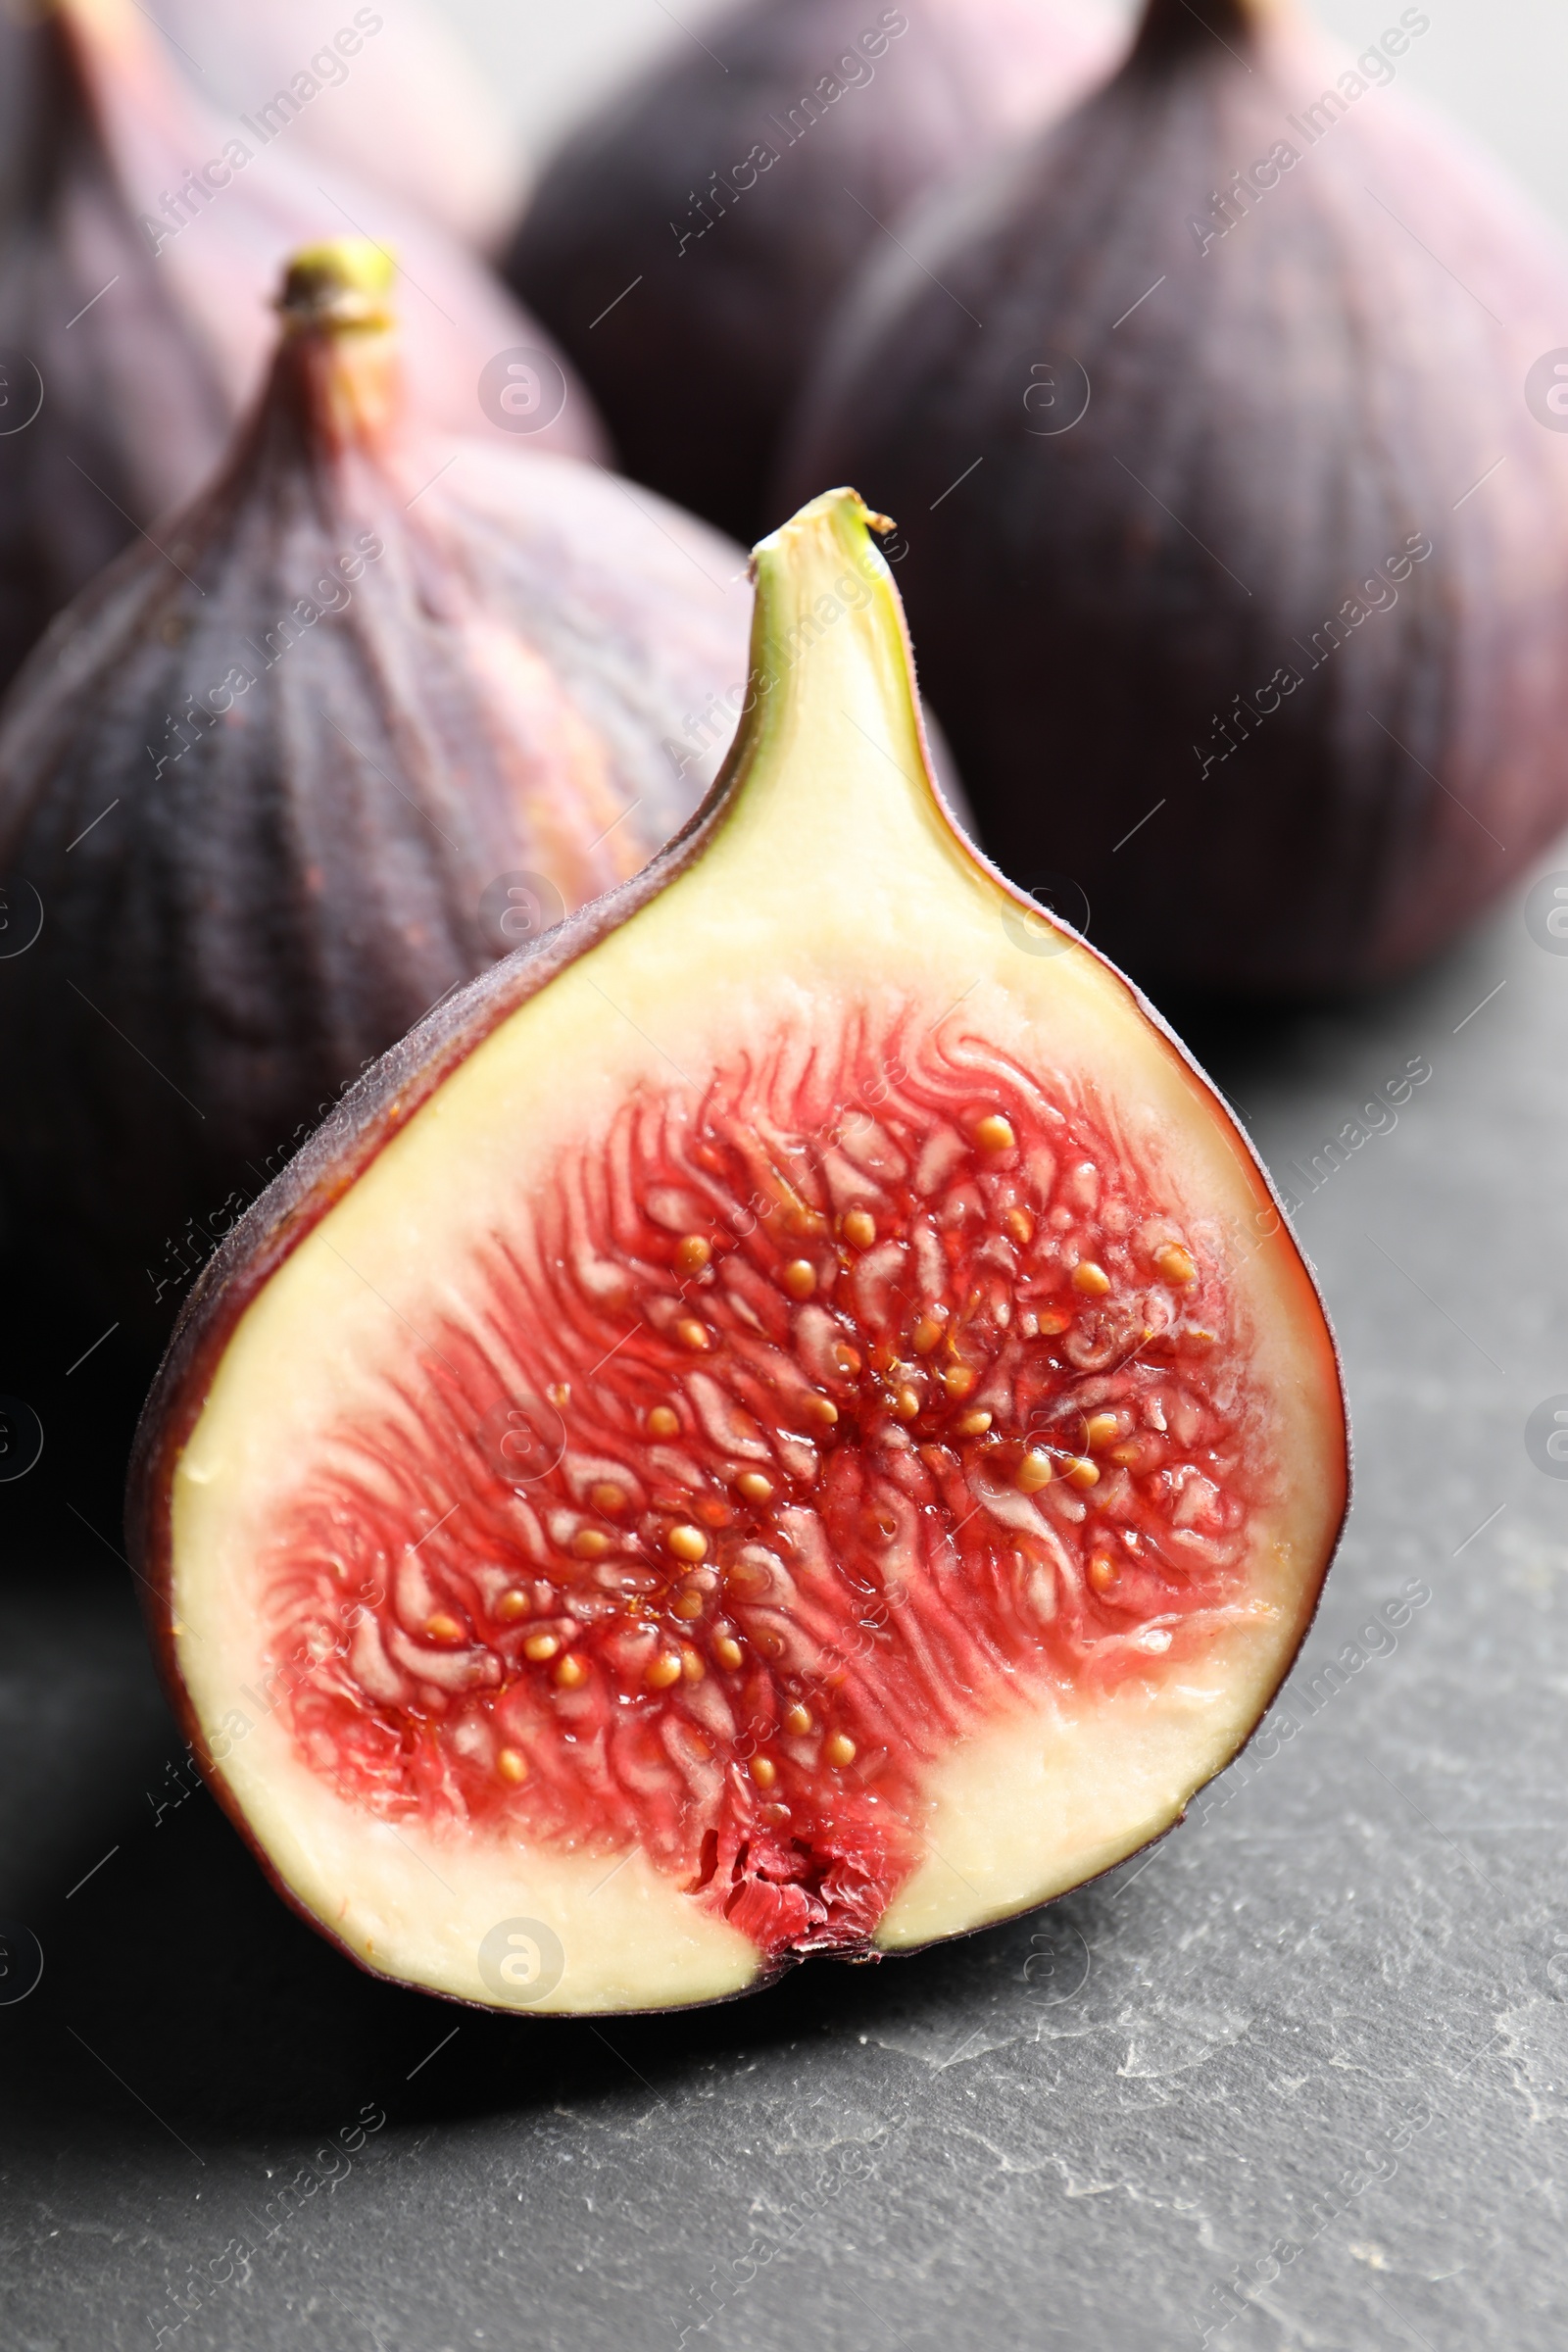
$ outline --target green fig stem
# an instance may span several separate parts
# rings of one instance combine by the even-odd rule
[[[397,266],[386,250],[368,238],[338,238],[301,250],[289,262],[277,307],[284,319],[286,331],[378,331],[390,328],[396,320],[390,298]]]
[[[400,409],[395,312],[390,298],[397,266],[385,249],[367,238],[340,238],[300,250],[289,263],[276,306],[283,320],[283,349],[307,382],[318,420],[338,444],[375,437],[395,418]]]
[[[749,871],[763,865],[782,888],[811,888],[823,861],[837,858],[843,870],[863,870],[910,821],[947,841],[952,830],[933,782],[904,612],[891,572],[871,534],[892,532],[892,521],[872,513],[853,489],[837,488],[817,497],[756,547],[752,558],[756,594],[748,689],[739,729],[710,802],[735,848],[750,842]]]

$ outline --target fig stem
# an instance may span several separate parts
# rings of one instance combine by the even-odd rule
[[[290,261],[276,307],[285,320],[285,332],[343,331],[382,331],[396,323],[390,295],[397,270],[392,255],[368,238],[348,237],[329,240],[301,250]]]
[[[396,425],[403,410],[395,311],[389,297],[397,267],[390,253],[368,238],[345,237],[303,248],[290,260],[275,306],[282,319],[281,343],[275,364],[293,383],[316,431],[337,448],[380,438]]]
[[[752,565],[756,594],[748,689],[739,727],[709,805],[726,804],[723,833],[748,836],[754,858],[762,835],[782,887],[795,887],[831,853],[821,834],[823,771],[843,782],[831,795],[829,822],[839,854],[859,862],[914,819],[951,842],[952,829],[932,778],[903,610],[889,567],[870,535],[895,529],[852,489],[838,488],[820,495],[755,547]]]

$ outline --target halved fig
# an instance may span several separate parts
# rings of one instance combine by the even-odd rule
[[[752,692],[730,759],[705,809],[647,872],[452,999],[383,1061],[231,1236],[194,1296],[143,1419],[128,1522],[173,1695],[215,1788],[291,1903],[365,1967],[435,1992],[496,2007],[605,2012],[739,1993],[808,1952],[868,1958],[968,1931],[1056,1896],[1161,1834],[1257,1724],[1309,1621],[1346,1506],[1347,1437],[1335,1351],[1318,1297],[1254,1156],[1213,1090],[1126,980],[979,861],[932,789],[899,600],[854,492],[819,498],[758,549]]]

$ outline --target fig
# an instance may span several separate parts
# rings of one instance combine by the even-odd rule
[[[1121,73],[1072,118],[943,199],[845,299],[793,430],[782,491],[848,475],[914,521],[901,573],[932,701],[947,724],[989,849],[1024,887],[1054,889],[1115,959],[1153,986],[1308,997],[1381,982],[1421,962],[1475,914],[1568,818],[1568,449],[1536,382],[1562,355],[1568,277],[1553,242],[1507,188],[1387,86],[1433,20],[1411,7],[1348,68],[1322,51],[1281,0],[1151,0]]]
[[[805,1955],[901,1952],[1040,1904],[1159,1836],[1256,1725],[1310,1619],[1346,1504],[1348,1437],[1325,1313],[1260,1168],[1216,1094],[1128,982],[978,859],[933,792],[898,599],[856,494],[825,494],[758,547],[751,695],[706,808],[643,874],[483,974],[393,1049],[229,1237],[193,1295],[142,1418],[128,1497],[128,1538],[174,1702],[210,1783],[290,1903],[371,1972],[492,2008],[595,2011],[692,2003],[744,1991]]]
[[[540,180],[510,252],[508,277],[569,352],[601,405],[628,471],[747,541],[777,518],[767,508],[775,446],[830,303],[865,252],[890,241],[892,220],[914,199],[1077,96],[1110,58],[1110,34],[1096,16],[1037,0],[928,0],[917,9],[870,9],[858,0],[747,0],[627,90],[572,136]]]
[[[693,812],[723,751],[700,749],[691,715],[747,679],[749,608],[742,552],[658,499],[577,461],[432,435],[400,402],[386,256],[350,239],[297,256],[282,288],[282,334],[265,391],[216,484],[152,542],[133,545],[57,621],[18,680],[0,731],[0,871],[35,892],[46,918],[30,952],[0,963],[0,1086],[10,1087],[0,1161],[20,1228],[67,1270],[166,1338],[188,1272],[346,1084],[439,998],[537,929],[638,869]]]
[[[51,616],[125,544],[204,486],[265,373],[270,341],[268,303],[290,251],[355,224],[396,252],[416,324],[408,352],[412,398],[433,420],[515,447],[514,419],[480,402],[481,379],[496,361],[530,358],[541,389],[530,446],[599,458],[605,443],[586,397],[550,351],[547,338],[480,264],[419,217],[289,150],[286,136],[256,118],[241,125],[209,116],[183,86],[135,0],[55,0],[44,19],[24,29],[0,18],[0,89],[5,132],[0,181],[0,685]]]
[[[394,12],[344,5],[337,24],[327,24],[316,0],[270,0],[265,12],[224,0],[159,0],[158,21],[170,49],[209,103],[254,119],[269,105],[310,152],[347,166],[366,183],[386,183],[456,236],[484,248],[499,240],[514,212],[520,173],[515,147],[490,91],[444,21],[432,9],[400,0]]]

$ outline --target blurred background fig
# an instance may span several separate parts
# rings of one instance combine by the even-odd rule
[[[518,150],[488,86],[440,13],[424,0],[399,0],[389,9],[344,4],[333,14],[309,0],[160,0],[155,14],[169,48],[208,104],[241,115],[282,100],[291,132],[315,156],[347,166],[363,182],[386,185],[459,237],[484,248],[498,242],[515,211],[521,176]]]
[[[435,437],[403,409],[384,255],[352,239],[297,256],[282,293],[282,333],[266,389],[215,484],[153,543],[142,537],[58,619],[16,684],[0,733],[0,873],[45,919],[31,953],[0,964],[0,1156],[12,1238],[151,1334],[167,1328],[186,1277],[350,1079],[456,985],[642,865],[700,803],[745,696],[750,600],[742,552],[653,495],[578,461]]]
[[[271,331],[267,305],[289,252],[353,220],[396,253],[416,330],[408,349],[411,399],[418,410],[450,428],[515,440],[515,425],[537,420],[532,446],[597,458],[605,447],[591,405],[531,321],[480,263],[422,217],[289,149],[294,124],[250,118],[238,124],[208,114],[180,80],[147,17],[128,0],[60,0],[31,24],[0,22],[0,352],[7,429],[0,433],[0,684],[53,613],[126,542],[203,486],[264,375]],[[512,417],[480,386],[521,353],[536,417]]]
[[[779,496],[784,508],[828,481],[853,480],[907,526],[901,576],[931,699],[948,727],[988,845],[1014,879],[1048,897],[1115,959],[1159,987],[1309,994],[1388,979],[1432,954],[1514,877],[1568,816],[1568,440],[1552,429],[1542,384],[1568,334],[1568,271],[1551,236],[1487,169],[1388,86],[1433,19],[1409,6],[1353,61],[1326,54],[1282,0],[1150,0],[1127,65],[1070,119],[940,200],[848,292],[795,428]]]
[[[934,0],[883,10],[862,0],[747,0],[624,92],[569,139],[540,182],[509,255],[508,277],[573,357],[605,414],[627,471],[749,542],[781,517],[766,500],[775,443],[832,300],[866,251],[891,243],[891,222],[913,200],[1069,102],[1107,65],[1116,45],[1108,20],[1063,0]]]

